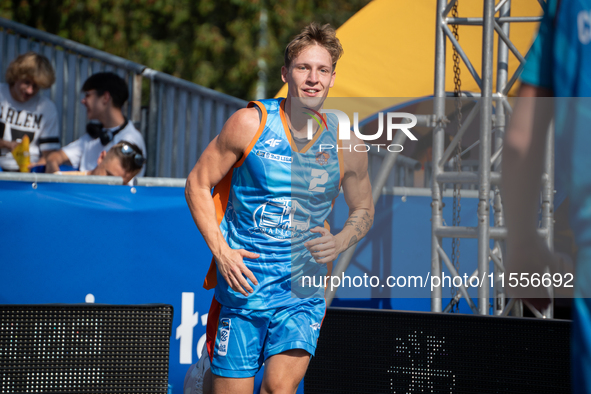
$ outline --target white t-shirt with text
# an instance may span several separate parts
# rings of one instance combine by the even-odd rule
[[[14,100],[10,92],[8,84],[4,83],[0,85],[0,138],[7,141],[15,141],[28,135],[30,142],[29,152],[31,164],[39,160],[41,151],[59,150],[61,145],[59,135],[57,110],[55,104],[49,99],[38,93],[30,99],[23,103]],[[18,170],[18,166],[9,149],[0,149],[0,167],[5,170]]]

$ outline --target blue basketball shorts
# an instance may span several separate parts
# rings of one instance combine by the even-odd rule
[[[224,377],[243,378],[255,376],[265,360],[271,356],[293,349],[302,349],[314,356],[321,325],[326,311],[326,300],[317,298],[303,299],[298,304],[266,310],[250,310],[223,306],[214,298],[208,315],[207,332],[207,348],[211,363],[211,370],[213,374]]]

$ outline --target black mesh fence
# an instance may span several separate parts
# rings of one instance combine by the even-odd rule
[[[323,324],[317,350],[305,378],[305,394],[386,393],[570,393],[570,321],[450,314],[401,312],[337,308],[329,308]]]
[[[63,304],[46,305],[0,305],[0,393],[167,393],[168,384],[169,342],[171,332],[173,306],[162,304],[138,305]]]

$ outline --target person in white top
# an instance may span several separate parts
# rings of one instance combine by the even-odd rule
[[[30,144],[29,151],[31,163],[42,160],[52,152],[60,148],[57,109],[52,101],[38,93],[40,89],[47,89],[55,82],[55,73],[48,58],[30,51],[17,57],[8,67],[6,74],[6,83],[0,84],[0,167],[5,171],[18,171],[19,168],[11,153],[25,135],[29,136]]]
[[[143,157],[145,157],[145,144],[142,136],[124,116],[121,109],[129,96],[127,83],[119,76],[110,72],[94,74],[86,80],[82,87],[83,97],[81,101],[86,108],[88,120],[95,121],[87,124],[87,133],[58,151],[54,152],[47,157],[46,172],[51,173],[58,171],[61,164],[69,164],[80,171],[93,170],[102,151],[107,151],[114,145],[121,141],[127,141],[136,145],[141,149]],[[144,165],[138,176],[143,176],[145,169]]]

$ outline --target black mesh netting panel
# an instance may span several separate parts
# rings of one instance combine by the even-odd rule
[[[329,308],[323,324],[316,354],[309,367],[304,381],[306,394],[386,393],[570,393],[570,321],[431,313],[398,312],[336,308]]]
[[[0,393],[166,393],[168,384],[168,359],[173,309],[171,305],[155,304],[134,306],[89,304],[57,305],[0,305]]]

